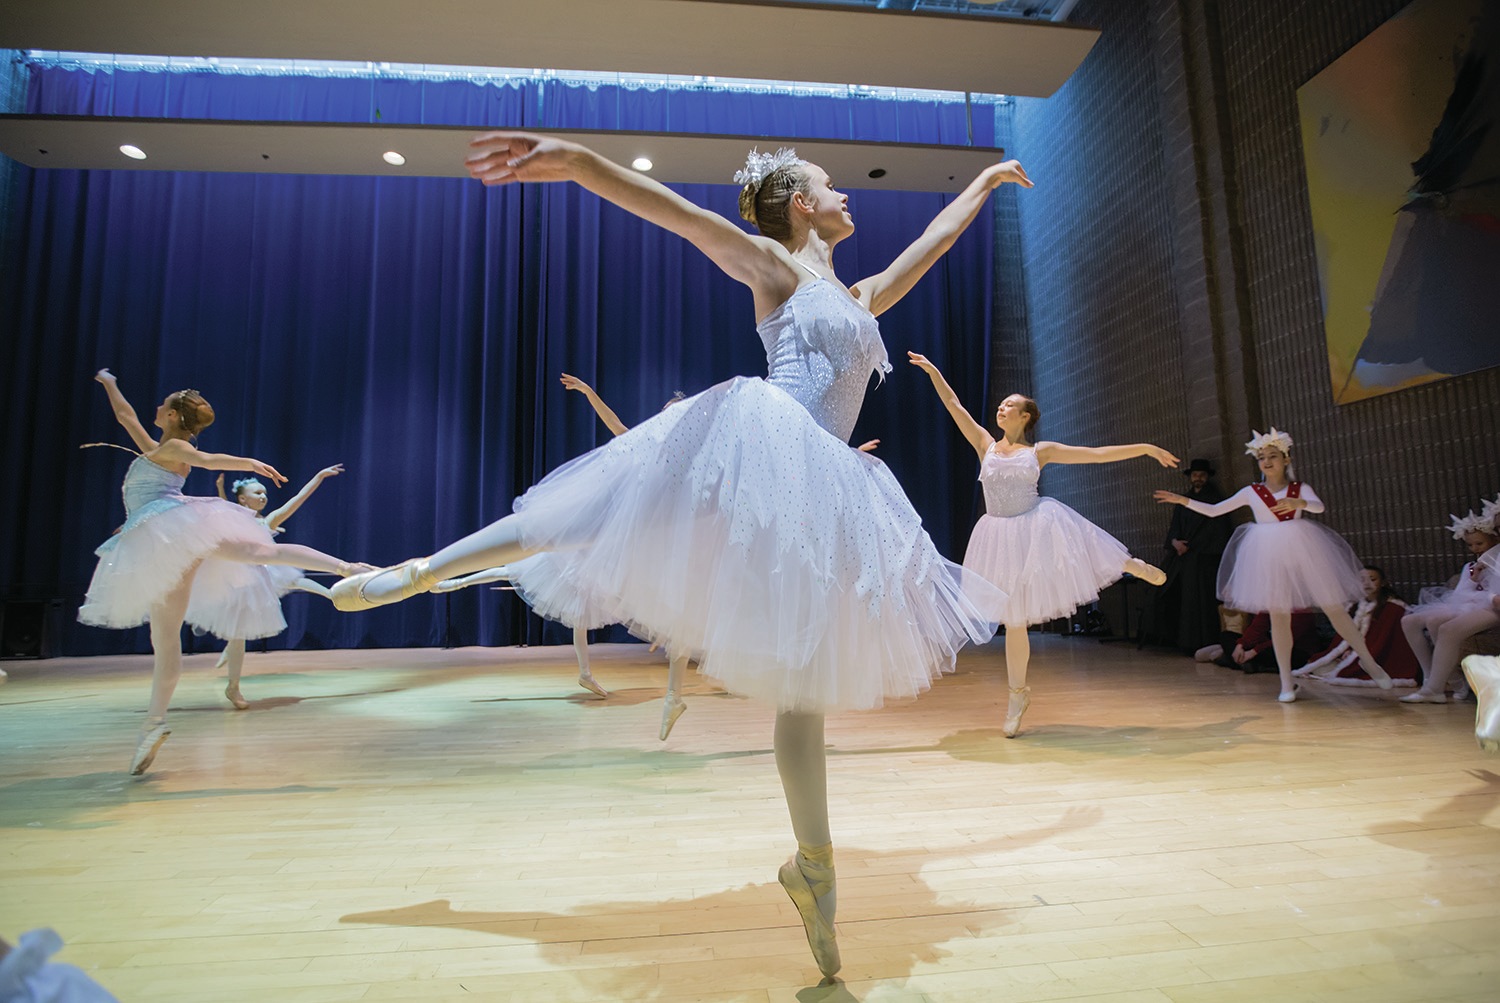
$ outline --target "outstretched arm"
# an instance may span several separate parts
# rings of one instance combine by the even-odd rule
[[[1035,448],[1039,466],[1049,463],[1076,464],[1115,462],[1142,456],[1151,457],[1165,467],[1177,467],[1181,462],[1175,455],[1160,447],[1147,443],[1097,447],[1077,447],[1055,442],[1039,442]]]
[[[344,472],[343,464],[335,464],[320,471],[295,495],[284,504],[267,516],[265,520],[269,528],[274,532],[286,519],[290,518],[322,483],[326,479]]]
[[[116,418],[142,452],[148,452],[157,448],[158,444],[147,432],[140,422],[133,408],[118,389],[116,377],[105,367],[97,372],[94,379],[104,387]]]
[[[470,174],[488,186],[522,182],[573,181],[595,194],[690,241],[730,277],[750,287],[755,297],[756,317],[761,317],[790,296],[802,279],[802,274],[780,243],[749,234],[728,220],[696,205],[639,172],[622,167],[580,145],[555,137],[515,131],[496,131],[477,136],[470,142],[471,153],[466,162]]]
[[[286,482],[286,478],[270,465],[256,459],[228,454],[203,452],[182,439],[169,439],[156,448],[153,458],[164,463],[180,463],[195,467],[217,470],[248,471],[269,479],[279,487]]]
[[[982,459],[993,444],[995,440],[963,407],[957,396],[936,366],[921,354],[908,351],[909,361],[927,373],[934,387],[950,416],[973,448]]]
[[[850,290],[860,301],[867,304],[872,313],[878,316],[899,301],[971,224],[988,201],[990,193],[1002,183],[1013,182],[1029,188],[1034,186],[1018,162],[1011,160],[987,168],[951,203],[936,216],[918,239],[909,246],[882,272],[857,282]]]
[[[618,436],[628,430],[628,426],[624,425],[613,410],[606,405],[590,385],[576,377],[563,373],[560,380],[566,389],[583,393],[598,416],[614,435]]]
[[[1160,503],[1182,505],[1193,511],[1212,518],[1221,516],[1240,508],[1250,505],[1254,496],[1252,489],[1247,487],[1241,489],[1229,498],[1219,503],[1211,504],[1188,498],[1178,493],[1165,490],[1158,490],[1153,493],[1154,499]]]

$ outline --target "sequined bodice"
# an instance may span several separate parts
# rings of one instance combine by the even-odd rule
[[[872,372],[888,373],[891,368],[875,317],[832,282],[819,278],[798,287],[792,296],[756,326],[767,352],[768,383],[785,391],[805,407],[819,426],[846,442],[853,431]]]
[[[1027,448],[1007,456],[992,450],[987,452],[982,462],[979,479],[983,487],[987,514],[993,516],[1014,516],[1028,511],[1037,504],[1040,469],[1034,449]]]
[[[134,515],[139,510],[150,503],[162,499],[173,499],[182,497],[181,490],[185,482],[185,478],[166,469],[142,456],[132,461],[124,479],[122,490],[127,517]]]

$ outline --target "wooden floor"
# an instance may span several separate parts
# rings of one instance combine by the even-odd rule
[[[693,681],[688,710],[666,744],[656,738],[665,662],[636,645],[595,648],[594,672],[615,694],[606,702],[575,688],[570,648],[250,654],[244,690],[253,709],[229,711],[208,655],[191,658],[170,717],[174,732],[147,778],[124,775],[147,696],[148,657],[5,663],[12,677],[0,691],[0,934],[51,925],[69,942],[58,959],[81,966],[124,1001],[520,1000],[949,1001],[1490,1001],[1500,998],[1500,776],[1472,741],[1473,705],[1401,706],[1382,693],[1315,690],[1297,705],[1278,705],[1274,680],[1086,639],[1034,636],[1033,704],[1020,739],[1000,736],[1005,682],[999,644],[964,653],[958,671],[917,703],[829,719],[830,785],[839,877],[842,982],[820,985],[795,914],[774,877],[793,845],[770,750],[771,712]]]

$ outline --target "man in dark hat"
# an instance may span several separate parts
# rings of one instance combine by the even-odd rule
[[[1182,506],[1176,506],[1164,545],[1168,553],[1161,566],[1167,575],[1167,581],[1155,595],[1145,640],[1191,653],[1218,640],[1220,632],[1216,583],[1219,563],[1232,530],[1231,516],[1209,518]],[[1193,458],[1185,472],[1189,480],[1187,497],[1211,504],[1223,500],[1224,495],[1212,480],[1215,470],[1208,459]]]

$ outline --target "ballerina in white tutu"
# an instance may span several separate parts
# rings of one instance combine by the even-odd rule
[[[430,590],[438,581],[551,551],[559,605],[536,602],[543,616],[587,607],[674,652],[697,656],[702,672],[736,694],[759,698],[776,707],[775,755],[799,849],[778,876],[797,907],[820,971],[829,976],[841,966],[833,925],[836,894],[827,802],[824,715],[915,696],[951,667],[959,646],[993,636],[984,610],[1003,600],[996,590],[940,556],[886,465],[847,445],[871,376],[891,368],[875,317],[901,299],[988,203],[989,192],[1005,181],[1031,185],[1020,165],[1011,160],[984,170],[887,269],[846,289],[831,267],[831,249],[854,231],[846,200],[823,170],[788,151],[753,155],[739,175],[741,212],[763,235],[754,236],[642,175],[564,139],[501,131],[474,139],[469,171],[486,184],[569,180],[691,241],[728,275],[750,287],[770,373],[766,379],[735,378],[689,398],[554,471],[516,502],[515,513],[426,558],[335,584],[334,602],[344,608],[376,606]]]
[[[169,733],[165,717],[181,672],[180,630],[184,622],[227,639],[268,637],[285,629],[277,588],[268,564],[347,575],[370,566],[345,562],[307,547],[274,544],[270,531],[245,508],[219,499],[184,496],[180,490],[191,467],[250,471],[279,485],[285,480],[274,468],[256,459],[201,451],[189,441],[214,421],[214,410],[195,389],[169,394],[155,412],[154,425],[163,431],[159,442],[145,430],[107,368],[94,377],[106,390],[116,417],[141,451],[126,473],[123,489],[127,517],[125,525],[96,550],[99,560],[78,618],[83,624],[125,629],[149,622],[154,660],[150,705],[129,772],[139,775],[148,768]]]
[[[997,440],[968,413],[937,367],[924,356],[910,351],[908,360],[927,374],[947,411],[978,455],[987,511],[973,529],[962,565],[1003,589],[1009,598],[995,616],[1005,625],[1004,643],[1009,689],[1008,710],[1001,729],[1006,737],[1015,737],[1031,698],[1027,677],[1030,650],[1028,626],[1069,615],[1083,603],[1098,600],[1100,590],[1128,573],[1157,586],[1166,581],[1164,572],[1132,556],[1121,542],[1057,500],[1038,496],[1040,469],[1047,464],[1109,463],[1144,456],[1172,468],[1181,462],[1166,449],[1146,443],[1099,447],[1077,447],[1049,441],[1029,443],[1041,415],[1035,400],[1018,394],[1009,395],[999,405],[995,419],[1002,436]]]
[[[311,496],[324,481],[343,472],[343,464],[336,464],[319,471],[295,496],[267,515],[268,495],[265,486],[253,476],[235,480],[226,493],[224,473],[216,478],[216,490],[221,499],[228,500],[231,492],[235,503],[249,509],[273,536],[284,533],[283,525]],[[215,667],[227,669],[226,698],[236,710],[247,710],[250,705],[239,690],[246,648],[245,638],[231,638],[227,643]],[[330,593],[327,587],[305,576],[299,568],[287,566],[271,566],[268,571],[279,596],[294,591],[303,591],[327,597]]]
[[[1455,588],[1424,588],[1417,604],[1402,619],[1401,626],[1422,668],[1423,686],[1400,700],[1409,703],[1445,703],[1447,683],[1460,661],[1463,643],[1476,634],[1500,626],[1500,496],[1484,503],[1478,516],[1471,509],[1463,519],[1453,515],[1450,529],[1455,539],[1464,542],[1474,559],[1463,567]]]
[[[1218,598],[1231,608],[1252,612],[1268,612],[1280,679],[1279,701],[1287,704],[1297,699],[1291,664],[1292,641],[1291,614],[1294,610],[1321,609],[1342,638],[1357,655],[1362,669],[1383,689],[1391,689],[1393,681],[1373,657],[1346,608],[1364,596],[1363,566],[1345,539],[1326,527],[1302,517],[1323,512],[1325,507],[1309,484],[1292,479],[1291,436],[1272,427],[1268,433],[1254,432],[1245,453],[1255,456],[1264,478],[1217,504],[1206,504],[1162,489],[1153,493],[1158,502],[1183,505],[1212,518],[1248,506],[1256,521],[1237,527],[1225,551],[1218,575]]]

